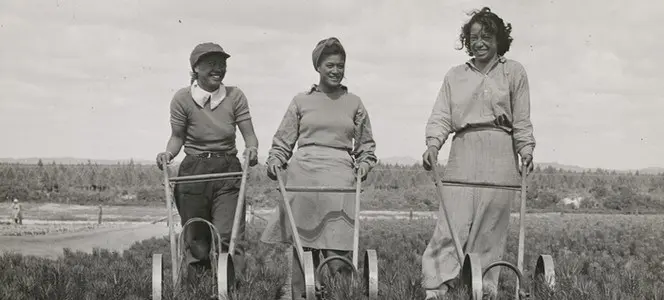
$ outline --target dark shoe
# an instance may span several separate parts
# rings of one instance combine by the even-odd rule
[[[208,259],[210,248],[209,244],[203,241],[195,240],[189,244],[189,250],[194,258],[198,260],[204,260]]]

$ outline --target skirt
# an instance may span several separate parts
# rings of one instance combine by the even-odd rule
[[[505,247],[512,203],[519,193],[513,190],[477,187],[443,186],[442,192],[446,207],[450,212],[450,222],[457,233],[464,253],[472,252],[478,254],[483,268],[491,263],[502,259]],[[452,142],[450,156],[442,177],[445,180],[488,183],[504,185],[520,185],[517,156],[511,135],[499,129],[485,128],[465,131],[455,135]],[[438,214],[436,228],[422,256],[423,285],[427,289],[438,289],[445,283],[454,287],[453,279],[459,274],[460,265],[441,202]],[[493,268],[484,277],[483,284],[492,292],[496,292],[500,268]]]
[[[352,251],[355,207],[355,195],[351,193],[290,192],[288,192],[288,199],[303,247],[318,249],[329,249],[347,251]],[[354,187],[355,183],[354,163],[351,155],[346,150],[317,146],[308,146],[297,149],[288,165],[284,182],[285,186],[312,186]],[[266,243],[283,243],[294,244],[291,233],[290,224],[281,200],[280,204],[269,219],[268,224],[260,240]]]

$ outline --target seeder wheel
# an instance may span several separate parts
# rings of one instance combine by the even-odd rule
[[[483,276],[481,263],[480,259],[478,255],[474,253],[468,253],[465,257],[461,272],[461,279],[462,283],[466,288],[471,300],[478,300],[482,299],[483,295],[483,289],[482,280]]]
[[[185,254],[186,245],[184,234],[186,232],[186,228],[193,223],[200,222],[207,224],[210,231],[213,237],[210,244],[211,248],[209,253],[210,261],[212,268],[212,273],[216,275],[217,291],[217,296],[227,300],[229,295],[235,287],[235,273],[232,255],[228,253],[221,252],[222,246],[221,236],[215,226],[210,222],[199,217],[195,217],[189,219],[182,227],[182,233],[179,240],[177,248],[181,264],[182,276],[179,276],[177,285],[180,285],[182,279],[188,271],[187,265],[183,265]]]
[[[316,300],[316,285],[313,258],[312,252],[308,251],[303,251],[303,260],[304,260],[301,264],[304,270],[304,284],[305,288],[304,295],[306,300]],[[298,261],[297,251],[294,249],[291,251],[292,255],[292,261]],[[298,270],[294,269],[291,264],[291,269],[292,273],[298,272]],[[294,299],[299,299],[300,295],[294,295]],[[293,279],[295,274],[291,274],[291,279]],[[292,280],[291,285],[294,284]]]
[[[152,257],[152,300],[162,300],[162,287],[163,277],[162,258],[162,254],[158,253],[154,253]]]
[[[370,300],[378,300],[378,260],[376,251],[372,249],[367,249],[364,256],[363,276],[364,282],[366,286],[366,290],[365,292],[368,296]]]
[[[555,285],[555,272],[554,263],[553,259],[551,255],[540,255],[537,261],[534,274],[534,281],[538,283],[542,283],[542,280],[549,288],[553,288]]]
[[[221,253],[218,258],[217,265],[217,284],[218,292],[220,299],[218,300],[230,299],[230,294],[232,294],[235,288],[235,274],[233,258],[232,254],[228,253]]]
[[[358,274],[357,270],[350,259],[346,258],[348,257],[333,255],[335,256],[330,256],[322,260],[317,267],[315,271],[316,290],[321,294],[322,293],[324,299],[325,292],[323,289],[322,282],[321,273],[323,266],[331,261],[335,260],[339,260],[343,262],[349,266],[355,276]]]
[[[505,261],[499,261],[492,263],[488,266],[487,266],[483,272],[482,277],[484,277],[489,270],[495,267],[506,267],[514,272],[517,278],[518,289],[515,296],[515,299],[527,299],[531,296],[523,289],[523,274],[517,267],[510,263]]]

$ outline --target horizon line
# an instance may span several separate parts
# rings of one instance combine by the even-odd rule
[[[56,156],[44,157],[33,156],[29,157],[0,157],[0,163],[9,163],[2,161],[7,160],[60,160],[67,159],[85,161],[87,160],[92,161],[102,161],[125,162],[133,161],[136,162],[145,162],[152,161],[152,159],[140,158],[91,158],[68,156]],[[664,166],[651,166],[639,168],[622,169],[601,167],[589,167],[573,164],[568,164],[556,161],[548,162],[535,162],[535,164],[546,165],[556,164],[565,167],[578,168],[588,170],[595,170],[600,169],[604,170],[627,171],[635,171],[647,169],[664,169]],[[378,163],[385,165],[404,165],[408,166],[415,165],[421,165],[422,161],[409,156],[390,156],[383,159],[379,159]],[[393,160],[395,159],[406,159],[414,161],[414,163],[388,162],[384,162],[387,160]],[[263,165],[265,163],[260,160],[267,158],[259,155],[259,164]],[[448,159],[443,159],[439,162],[446,162]],[[181,160],[174,159],[174,162],[180,162]],[[18,163],[21,164],[35,164],[33,163]]]

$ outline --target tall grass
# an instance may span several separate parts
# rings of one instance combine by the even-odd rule
[[[563,216],[528,216],[526,221],[525,281],[522,286],[529,288],[536,257],[541,254],[552,254],[556,264],[557,285],[553,291],[532,295],[537,299],[664,299],[664,218],[660,216],[636,216],[567,215]],[[164,299],[171,299],[169,246],[166,237],[136,243],[122,254],[99,250],[89,254],[66,251],[61,259],[51,260],[8,253],[0,257],[0,299],[31,300],[50,299],[151,299],[151,254],[164,253]],[[379,299],[399,300],[424,298],[424,291],[421,287],[421,255],[433,231],[435,220],[400,221],[377,220],[364,222],[361,232],[361,249],[376,249],[379,255]],[[248,231],[247,269],[240,272],[236,299],[278,299],[284,294],[288,269],[283,246],[273,247],[257,242],[261,228]],[[181,299],[208,299],[213,291],[213,280],[209,271],[202,269],[194,271],[192,279],[183,285]],[[328,299],[364,299],[361,282],[347,282],[328,278],[324,280]],[[512,299],[515,280],[512,272],[504,271],[501,276],[500,299]],[[516,263],[518,223],[512,222],[505,260]]]

